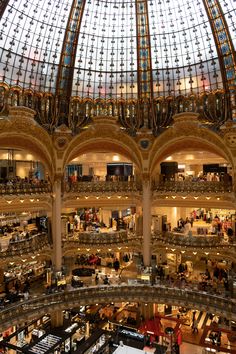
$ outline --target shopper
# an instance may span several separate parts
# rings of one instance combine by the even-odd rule
[[[105,275],[105,277],[103,281],[104,281],[104,285],[109,285],[109,280],[107,275]]]
[[[195,318],[192,324],[192,333],[193,333],[197,332],[198,334],[197,320]]]

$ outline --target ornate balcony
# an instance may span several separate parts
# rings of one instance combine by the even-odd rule
[[[147,285],[125,285],[103,286],[93,286],[70,291],[60,292],[48,295],[43,295],[8,307],[0,312],[0,328],[1,332],[5,329],[18,323],[42,316],[45,312],[49,313],[53,311],[76,307],[79,303],[80,306],[97,303],[126,302],[163,303],[178,306],[182,306],[196,309],[216,314],[235,321],[236,319],[236,311],[235,300],[221,296],[207,293],[192,289],[181,289],[172,287],[157,285],[153,286]]]
[[[124,193],[135,192],[139,192],[142,190],[141,185],[136,182],[132,181],[86,181],[82,182],[66,183],[65,188],[66,192],[77,193],[119,193],[126,192]]]
[[[190,236],[179,233],[169,232],[157,232],[152,234],[152,245],[154,253],[158,249],[166,247],[175,248],[171,253],[179,253],[183,248],[186,251],[194,251],[198,250],[198,252],[203,253],[208,252],[210,247],[212,253],[219,252],[219,248],[226,258],[234,259],[236,246],[231,239],[226,240],[216,235],[205,236],[201,235]],[[108,247],[114,246],[125,247],[130,250],[140,252],[142,251],[143,237],[129,231],[123,230],[110,233],[98,233],[92,232],[76,233],[63,240],[63,254],[72,253],[74,249],[81,247],[81,251],[86,247],[90,248],[91,252],[96,252],[97,247],[104,251]]]
[[[103,244],[122,243],[126,243],[128,240],[128,234],[126,230],[120,230],[122,231],[102,232],[82,232],[74,233],[73,237],[69,238],[65,241],[63,242],[66,242],[70,244],[73,243],[80,244],[84,244],[89,245],[87,244],[95,245],[93,244],[99,245]]]
[[[191,236],[180,233],[168,232],[160,232],[158,233],[154,233],[152,237],[152,242],[160,242],[173,246],[195,247],[204,248],[213,247],[226,246],[228,247],[230,242],[229,241],[227,242],[217,235],[199,235]]]
[[[202,194],[206,193],[210,194],[215,193],[215,194],[230,193],[233,191],[232,183],[227,183],[215,181],[164,181],[166,182],[154,183],[152,187],[153,191],[157,192],[161,194],[170,192],[173,193],[183,193],[188,194],[195,193]]]
[[[43,249],[49,246],[49,244],[48,235],[44,232],[33,235],[27,239],[25,239],[21,240],[12,242],[10,241],[7,249],[3,249],[0,253],[0,259],[2,259],[8,257],[15,257],[23,255],[34,254],[32,253],[40,251]]]
[[[141,102],[133,99],[128,101],[113,99],[100,99],[92,100],[88,98],[83,99],[78,97],[73,97],[67,102],[70,119],[67,126],[75,133],[77,133],[77,128],[86,125],[96,117],[105,117],[114,121],[118,120],[123,127],[131,134],[139,130],[143,123],[143,118],[147,112],[153,112],[149,116],[150,124],[153,128],[153,134],[157,134],[160,129],[169,126],[172,122],[172,115],[183,112],[198,112],[201,118],[204,118],[204,122],[208,121],[208,125],[210,124],[218,128],[224,121],[223,117],[231,114],[226,108],[225,101],[228,100],[227,94],[222,90],[217,90],[211,93],[205,91],[198,95],[191,94],[186,96],[169,97],[156,97],[153,102]],[[28,90],[18,87],[20,86],[10,87],[2,82],[0,85],[0,111],[4,109],[8,112],[10,106],[24,106],[33,109],[37,112],[35,120],[46,129],[50,131],[52,126],[57,126],[59,118],[55,114],[60,104],[58,97],[51,94]]]
[[[0,196],[7,195],[16,195],[35,194],[50,193],[51,191],[51,185],[48,183],[44,182],[40,182],[36,184],[35,183],[21,182],[20,183],[4,184],[0,184]]]

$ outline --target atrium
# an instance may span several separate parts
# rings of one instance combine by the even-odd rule
[[[213,352],[236,353],[236,221],[235,217],[236,203],[236,0],[1,0],[0,5],[0,331],[0,352],[13,353],[100,353],[124,352],[129,347],[159,353],[208,353]]]

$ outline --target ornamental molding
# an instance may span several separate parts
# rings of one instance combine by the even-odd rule
[[[198,119],[198,114],[185,112],[174,116],[174,124],[164,132],[155,140],[150,153],[150,167],[153,172],[158,162],[178,149],[184,149],[187,145],[192,148],[203,148],[207,151],[211,151],[221,156],[234,166],[233,152],[226,145],[224,139],[220,136],[206,127],[202,126]]]
[[[0,122],[0,133],[3,138],[4,134],[9,140],[9,145],[12,139],[14,147],[16,144],[22,147],[40,155],[42,159],[48,166],[48,170],[53,164],[53,159],[54,151],[51,137],[50,136],[45,129],[44,129],[34,120],[35,111],[29,108],[25,107],[9,107],[9,114],[5,117],[1,117]]]
[[[129,157],[137,166],[140,170],[142,163],[142,155],[137,141],[132,138],[114,122],[109,122],[106,120],[102,122],[96,123],[91,125],[86,129],[85,129],[77,136],[71,140],[65,153],[67,159],[66,163],[73,157],[76,151],[80,151],[85,149],[85,146],[94,145],[98,145],[98,144],[106,146],[106,144],[113,145],[116,152],[116,148],[122,150],[122,153]]]
[[[225,142],[227,146],[228,146],[233,149],[236,149],[236,122],[232,121],[228,121],[220,128],[221,132],[221,136],[222,135]]]

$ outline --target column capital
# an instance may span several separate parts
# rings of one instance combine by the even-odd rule
[[[150,182],[151,178],[150,173],[148,172],[143,172],[142,175],[142,179],[143,183],[147,183]]]
[[[61,182],[63,178],[63,173],[61,172],[56,172],[58,173],[54,174],[53,182]]]

